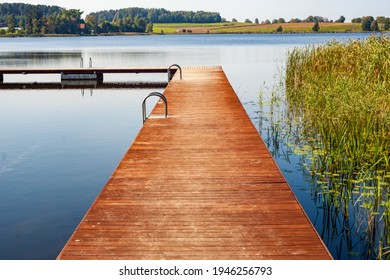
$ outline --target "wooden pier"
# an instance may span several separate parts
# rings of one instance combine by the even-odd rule
[[[169,113],[168,118],[164,118],[164,105],[158,103],[119,165],[59,255],[57,259],[136,259],[145,260],[174,259],[210,260],[247,259],[333,259],[301,207],[245,111],[220,67],[184,68],[182,81],[175,76],[163,94],[168,99]]]

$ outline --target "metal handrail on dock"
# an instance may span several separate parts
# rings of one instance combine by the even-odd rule
[[[162,99],[165,105],[165,118],[167,118],[168,114],[168,103],[166,97],[162,94],[158,92],[153,92],[149,94],[145,97],[142,103],[142,112],[143,122],[144,124],[147,118],[146,115],[146,103],[147,99],[153,96],[156,96]]]
[[[182,68],[177,64],[171,64],[173,65],[169,66],[167,73],[168,73],[168,83],[172,80],[173,76],[173,74],[171,74],[171,71],[172,67],[177,67],[179,69],[180,73],[180,80],[182,80]]]

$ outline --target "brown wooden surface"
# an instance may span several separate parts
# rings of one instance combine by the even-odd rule
[[[102,191],[60,254],[58,259],[220,259],[331,259],[329,252],[318,236],[254,127],[220,67],[184,68],[183,80],[178,80],[176,75],[164,92],[169,104],[169,118],[156,117],[163,112],[161,104],[157,104],[152,117],[148,119],[128,151]]]

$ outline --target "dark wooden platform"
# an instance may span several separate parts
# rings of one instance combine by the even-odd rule
[[[220,67],[184,68],[182,80],[173,79],[164,92],[169,104],[169,118],[160,118],[163,112],[163,104],[158,104],[115,171],[59,255],[57,259],[141,259],[145,260],[168,259],[205,259],[209,260],[226,259],[328,259],[332,258],[299,204],[249,118]]]
[[[25,75],[30,74],[88,74],[121,73],[167,73],[169,67],[121,67],[123,68],[117,67],[113,68],[105,67],[95,67],[91,68],[0,68],[0,75],[9,74],[21,74]],[[178,69],[172,67],[172,71],[174,72]]]
[[[4,80],[4,75],[19,74],[19,75],[38,74],[61,74],[61,79],[72,80],[103,80],[103,74],[121,74],[132,73],[136,74],[155,73],[166,73],[168,76],[168,81],[173,76],[178,69],[175,65],[173,65],[169,67],[117,67],[111,68],[105,67],[75,68],[0,68],[0,85]]]

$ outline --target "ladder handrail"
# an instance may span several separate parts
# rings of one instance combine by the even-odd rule
[[[148,96],[145,97],[142,103],[142,112],[143,122],[144,124],[147,118],[146,115],[146,100],[150,97],[155,96],[160,97],[163,101],[165,105],[165,118],[167,118],[168,114],[168,103],[166,97],[162,94],[158,92],[151,92],[153,93],[149,93]]]
[[[182,68],[177,64],[173,64],[170,66],[169,67],[167,71],[168,73],[168,83],[170,82],[173,77],[173,75],[171,73],[171,68],[173,67],[177,67],[179,69],[180,73],[180,80],[182,80]]]

